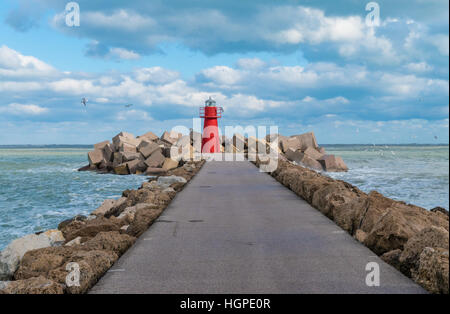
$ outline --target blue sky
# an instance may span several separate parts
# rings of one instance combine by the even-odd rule
[[[220,125],[277,125],[281,133],[288,135],[314,131],[320,143],[391,143],[448,143],[449,107],[449,2],[439,0],[377,1],[380,9],[380,24],[376,26],[366,24],[366,1],[354,0],[332,1],[259,0],[249,1],[219,0],[99,1],[77,1],[80,8],[80,27],[68,27],[65,22],[67,0],[1,0],[0,5],[0,144],[89,144],[109,138],[123,130],[138,134],[151,130],[158,133],[178,125],[192,127],[192,118],[198,116],[198,108],[211,94],[226,111]],[[89,100],[86,108],[80,103],[83,96]]]

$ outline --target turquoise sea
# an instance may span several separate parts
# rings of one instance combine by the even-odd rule
[[[2,147],[0,151],[0,251],[12,240],[23,235],[56,227],[63,220],[78,214],[86,215],[100,205],[104,199],[120,196],[124,189],[137,189],[147,178],[143,176],[119,176],[107,174],[98,174],[91,172],[77,172],[78,168],[87,164],[87,153],[91,147],[47,147],[43,148],[27,147]],[[350,182],[365,191],[376,190],[391,198],[402,200],[430,209],[436,206],[449,207],[449,146],[399,146],[325,145],[327,152],[342,156],[351,170],[346,173],[328,173],[327,175]]]
[[[71,147],[57,148],[0,148],[0,250],[4,248],[10,241],[23,235],[57,227],[58,223],[79,214],[87,215],[102,203],[104,199],[120,197],[123,190],[137,188],[146,180],[146,176],[120,176],[109,174],[99,174],[92,172],[78,172],[77,169],[87,164],[87,153],[91,147],[75,148]]]
[[[439,206],[449,209],[449,145],[443,145],[325,145],[327,153],[335,154],[341,156],[349,168],[349,172],[341,173],[326,173],[331,177],[346,181],[358,187],[365,192],[375,190],[390,198],[403,201],[429,209]]]

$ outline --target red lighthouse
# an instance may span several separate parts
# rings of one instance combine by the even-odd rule
[[[204,118],[204,123],[202,139],[202,153],[220,153],[220,142],[218,128],[218,123],[217,119],[220,118],[223,111],[223,107],[217,107],[215,101],[209,97],[209,99],[205,101],[205,106],[200,107],[200,118]]]

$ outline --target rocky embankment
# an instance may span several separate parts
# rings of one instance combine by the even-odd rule
[[[94,150],[88,153],[89,165],[79,169],[80,171],[87,170],[91,170],[101,172],[109,172],[121,175],[134,174],[138,174],[157,175],[176,168],[182,164],[184,160],[192,160],[193,154],[196,151],[192,145],[192,141],[193,136],[185,135],[173,131],[171,132],[164,132],[160,138],[151,132],[142,135],[135,138],[133,134],[125,132],[121,132],[112,138],[112,142],[108,141],[101,142],[94,145]]]
[[[94,145],[94,150],[88,153],[89,165],[78,169],[81,171],[90,170],[105,173],[113,173],[121,175],[134,174],[143,174],[152,175],[161,174],[182,165],[185,160],[197,160],[201,149],[201,134],[193,131],[187,136],[173,131],[169,132],[165,131],[160,138],[151,132],[137,137],[130,133],[122,132],[112,138],[112,142],[108,141],[101,142]],[[324,148],[319,146],[313,132],[288,137],[277,134],[267,135],[265,139],[259,139],[251,136],[247,138],[240,134],[234,134],[230,139],[224,136],[220,137],[220,151],[226,153],[242,153],[247,155],[253,153],[265,153],[276,152],[282,157],[309,168],[320,171],[347,171],[348,169],[341,157],[327,154]]]
[[[98,280],[155,220],[184,186],[200,169],[204,162],[200,161],[196,162],[190,161],[177,168],[165,171],[164,176],[153,177],[137,190],[126,190],[120,199],[107,200],[88,217],[78,216],[60,223],[57,230],[50,230],[44,233],[28,235],[13,241],[0,253],[0,294],[75,294],[84,293],[95,284]],[[67,284],[67,277],[74,268],[72,263],[77,263],[80,272],[79,285]]]
[[[279,154],[287,159],[295,163],[314,170],[332,172],[337,172],[348,171],[348,167],[344,162],[341,157],[333,155],[327,154],[324,147],[320,147],[313,132],[287,137],[279,134],[274,134],[266,136],[266,142],[274,142],[274,139],[278,138]]]
[[[386,262],[393,266],[432,293],[449,294],[449,213],[440,207],[430,211],[423,208],[390,199],[374,191],[367,194],[346,182],[332,179],[317,172],[294,164],[288,161],[279,159],[277,169],[270,174],[276,179],[325,215],[382,258]],[[257,160],[255,164],[259,167],[262,162]]]

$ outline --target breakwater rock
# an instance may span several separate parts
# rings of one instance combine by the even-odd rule
[[[375,191],[366,194],[351,184],[325,176],[317,172],[291,163],[283,160],[278,160],[278,166],[276,170],[270,173],[274,178],[297,194],[349,233],[357,240],[365,245],[387,262],[414,280],[432,293],[449,294],[449,216],[441,211],[429,211],[423,208],[388,198]],[[260,166],[262,162],[258,159],[255,164]]]
[[[181,167],[164,172],[165,176],[152,177],[137,190],[126,190],[119,199],[107,200],[87,217],[79,215],[60,223],[57,230],[53,230],[37,235],[29,235],[13,241],[0,255],[0,287],[0,294],[77,294],[87,292],[114,263],[158,217],[175,196],[177,192],[182,190],[185,185],[200,169],[205,161],[185,162]],[[77,272],[80,276],[70,277],[73,271]]]
[[[143,174],[152,175],[163,174],[167,171],[178,167],[189,161],[201,159],[201,148],[202,134],[191,131],[189,135],[184,135],[173,131],[169,132],[165,131],[160,137],[150,132],[135,138],[132,133],[122,132],[113,137],[112,142],[104,141],[94,145],[94,150],[88,153],[89,165],[79,169],[80,171],[89,170],[113,173],[121,175],[134,174]],[[264,138],[257,138],[253,136],[246,137],[237,133],[229,138],[223,136],[219,139],[221,152],[228,153],[258,154],[265,154],[276,153],[282,158],[315,170],[331,172],[347,171],[348,168],[340,156],[327,154],[324,148],[319,146],[313,132],[288,137],[278,134],[268,135]]]
[[[149,132],[137,137],[130,133],[126,132],[121,132],[112,138],[112,142],[108,141],[101,142],[94,145],[94,150],[88,153],[88,157],[89,165],[79,169],[80,171],[91,170],[106,173],[114,173],[119,175],[136,174],[159,175],[183,165],[185,161],[192,160],[196,151],[192,145],[193,143],[192,136],[186,135],[171,131],[173,132],[164,132],[160,138],[153,133]]]

